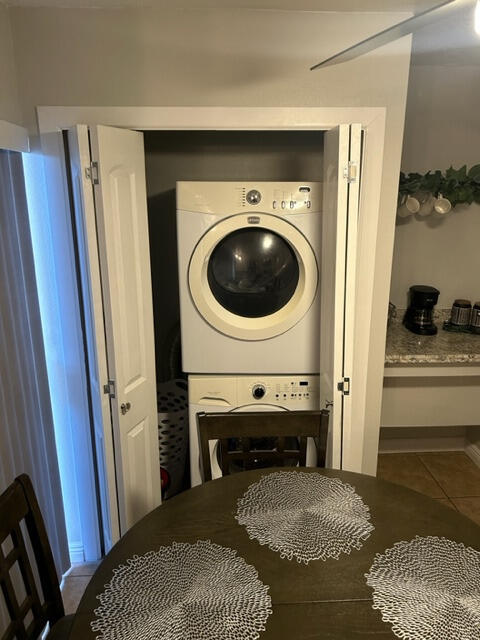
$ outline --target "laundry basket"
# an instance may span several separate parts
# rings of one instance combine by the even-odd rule
[[[181,378],[157,384],[158,431],[160,467],[167,472],[169,480],[164,492],[164,498],[172,497],[182,489],[186,470],[188,443],[188,403],[187,382]]]

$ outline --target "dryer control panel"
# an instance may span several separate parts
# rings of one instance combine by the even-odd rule
[[[317,212],[321,210],[321,195],[320,183],[258,183],[253,186],[249,183],[237,187],[239,195],[239,203],[244,208],[258,208],[258,210],[268,213],[305,213],[311,211]]]
[[[321,212],[322,208],[322,183],[318,182],[190,182],[177,182],[177,209],[194,212],[209,213],[221,215],[251,212],[266,213],[280,215]]]

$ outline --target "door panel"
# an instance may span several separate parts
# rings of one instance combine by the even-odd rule
[[[148,470],[144,464],[144,460],[149,454],[149,448],[150,444],[148,419],[144,419],[127,433],[127,440],[129,467],[132,479],[131,486],[136,489],[143,487],[149,483]],[[127,521],[136,522],[149,510],[145,494],[141,491],[137,492],[132,491],[130,498],[127,502],[126,506],[126,510]]]
[[[345,378],[351,378],[353,355],[356,247],[359,169],[361,130],[359,125],[345,125],[341,125],[325,133],[324,160],[324,192],[322,226],[321,324],[320,353],[320,407],[330,409],[330,422],[327,464],[335,468],[344,468],[343,455],[346,440],[350,437],[351,419],[351,395],[344,395],[338,385]],[[350,174],[351,162],[357,175]]]
[[[99,249],[103,282],[105,321],[109,375],[115,380],[116,394],[111,400],[117,471],[121,530],[122,534],[144,515],[160,503],[160,488],[153,323],[143,140],[142,133],[97,125],[90,130],[92,158],[98,165],[98,184],[94,185],[98,222]]]
[[[361,470],[361,454],[363,450],[364,432],[358,428],[354,429],[352,419],[352,398],[355,391],[355,383],[352,376],[353,368],[355,328],[356,288],[357,243],[361,170],[362,130],[358,123],[350,125],[350,137],[349,162],[355,169],[348,186],[348,205],[346,239],[345,307],[344,322],[344,376],[350,379],[350,394],[343,397],[343,428],[342,469],[358,472]]]
[[[103,391],[103,386],[108,379],[102,289],[98,251],[97,226],[92,182],[87,176],[86,170],[91,163],[88,127],[84,125],[77,125],[68,131],[69,154],[79,255],[84,258],[79,261],[81,269],[80,276],[82,285],[86,340],[88,356],[88,373],[91,393],[94,440],[105,552],[107,552],[120,537],[113,439],[109,397]],[[96,559],[101,557],[99,553]]]
[[[346,223],[348,192],[348,185],[343,176],[343,169],[348,165],[349,131],[348,125],[341,125],[326,132],[324,139],[324,182],[322,228],[321,310],[320,331],[320,408],[330,408],[329,436],[327,465],[336,468],[341,468],[342,426],[343,403],[341,394],[337,389],[337,383],[343,375],[343,308],[344,298]]]
[[[136,383],[141,384],[146,378],[145,348],[141,315],[143,311],[142,288],[142,241],[141,232],[138,228],[139,214],[135,194],[135,176],[118,168],[110,174],[109,187],[112,198],[112,217],[110,228],[113,235],[110,251],[110,259],[114,266],[111,272],[115,274],[112,290],[116,298],[119,324],[118,333],[123,342],[123,350],[116,355],[123,372],[124,393],[132,391]]]

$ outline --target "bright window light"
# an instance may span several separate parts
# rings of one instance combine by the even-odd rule
[[[480,35],[480,0],[477,0],[475,11],[475,15],[474,22],[475,30],[478,35]]]
[[[48,213],[47,187],[44,172],[43,158],[39,153],[22,153],[24,172],[27,204],[30,226],[38,295],[48,378],[50,388],[52,412],[64,507],[67,535],[72,561],[83,562],[83,555],[76,557],[71,554],[77,542],[82,540],[81,528],[78,511],[78,500],[73,467],[75,455],[69,431],[66,427],[71,423],[71,409],[68,404],[61,364],[62,360],[63,344],[58,321],[59,313],[53,250]]]

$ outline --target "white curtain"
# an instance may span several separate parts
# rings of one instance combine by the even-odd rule
[[[54,430],[36,284],[21,154],[0,149],[0,493],[22,472],[28,473],[32,480],[44,518],[59,577],[70,565],[54,434]]]

